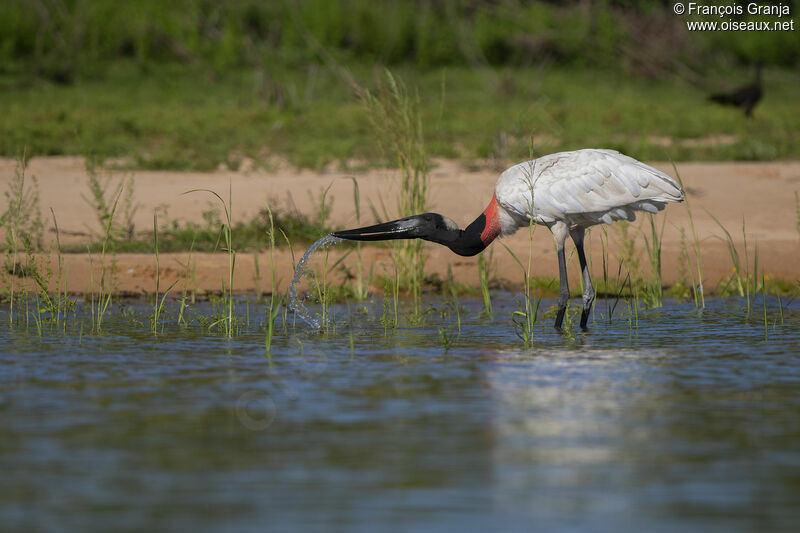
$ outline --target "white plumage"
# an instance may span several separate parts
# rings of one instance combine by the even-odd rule
[[[599,149],[585,149],[576,151],[555,153],[510,167],[500,175],[495,187],[495,196],[501,209],[502,235],[507,235],[528,224],[532,216],[535,223],[550,226],[562,221],[570,230],[621,220],[634,221],[636,210],[652,213],[662,210],[667,202],[679,202],[683,200],[683,193],[679,185],[669,176],[641,162],[613,150]]]
[[[508,235],[532,222],[548,226],[553,235],[558,258],[560,288],[555,327],[561,329],[569,294],[564,247],[568,235],[575,243],[584,283],[583,306],[580,325],[585,328],[595,296],[583,246],[586,228],[601,223],[610,224],[619,220],[635,221],[636,211],[656,213],[664,208],[667,202],[680,202],[685,198],[681,187],[669,176],[643,163],[616,151],[604,149],[585,149],[576,151],[555,153],[513,166],[502,173],[494,187],[500,236]]]

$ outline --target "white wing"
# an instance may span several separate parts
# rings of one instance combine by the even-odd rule
[[[683,201],[683,193],[679,185],[669,176],[647,165],[613,150],[586,149],[577,151],[556,153],[514,166],[502,173],[496,185],[495,192],[499,204],[513,217],[527,222],[532,214],[536,222],[547,223],[559,220],[572,224],[589,225],[623,219],[634,220],[634,210],[653,212],[663,209],[665,203]]]

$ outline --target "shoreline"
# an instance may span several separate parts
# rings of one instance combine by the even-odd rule
[[[702,269],[706,294],[711,294],[719,282],[733,274],[733,264],[724,233],[713,216],[730,232],[744,269],[746,255],[751,273],[757,247],[759,276],[795,285],[800,276],[800,239],[795,192],[800,191],[800,160],[764,163],[676,163],[691,207],[702,256]],[[233,221],[252,216],[265,206],[289,205],[297,212],[311,217],[322,192],[329,186],[330,226],[341,228],[357,226],[353,197],[353,179],[358,181],[362,208],[360,226],[374,223],[372,211],[393,213],[398,182],[396,171],[378,169],[361,173],[331,172],[320,173],[286,168],[270,173],[264,171],[195,173],[150,171],[111,172],[110,180],[133,179],[135,211],[132,221],[136,228],[152,228],[153,212],[160,209],[159,222],[202,223],[204,210],[214,206],[212,195],[184,195],[185,190],[204,188],[215,190],[227,200],[229,186],[233,193]],[[25,174],[37,177],[47,250],[55,248],[50,209],[56,214],[64,245],[86,242],[85,234],[98,222],[87,204],[86,172],[81,158],[32,158]],[[429,175],[428,210],[443,213],[464,227],[482,211],[491,196],[498,172],[484,169],[464,169],[455,161],[437,160]],[[602,278],[604,255],[609,278],[625,277],[625,268],[618,267],[631,245],[637,250],[639,267],[632,263],[630,270],[648,271],[648,259],[644,251],[644,238],[650,231],[648,218],[640,214],[624,236],[618,224],[594,227],[587,240],[587,253],[595,282]],[[663,223],[662,268],[664,287],[689,279],[696,260],[686,203],[670,205],[654,219],[660,231]],[[228,279],[228,256],[224,253],[160,253],[161,288],[187,276],[187,269],[193,271],[194,289],[210,292],[220,291]],[[557,265],[552,238],[545,227],[537,227],[531,242],[525,228],[502,240],[524,263],[532,249],[532,277],[557,278]],[[155,255],[126,253],[115,255],[116,291],[125,294],[146,294],[155,291]],[[457,257],[444,247],[426,243],[426,275],[446,280],[449,266],[457,283],[478,288],[477,257]],[[259,281],[253,251],[237,253],[234,284],[234,293],[271,292],[268,249],[258,251]],[[98,281],[100,254],[62,254],[68,276],[68,292],[79,294],[89,292],[92,280]],[[493,258],[490,274],[507,287],[521,287],[522,272],[503,247],[497,242],[487,250]],[[284,246],[275,251],[278,290],[285,290],[293,274],[293,266],[308,246],[295,243],[293,252]],[[393,272],[390,247],[362,247],[364,271],[379,276]],[[5,190],[14,175],[15,161],[3,158],[0,162],[0,188]],[[568,243],[568,269],[572,289],[580,286],[576,256]],[[50,258],[50,287],[55,290],[58,260],[54,252],[35,255]],[[349,249],[341,246],[331,247],[329,264],[335,264]],[[648,163],[674,176],[672,163]],[[339,270],[332,273],[331,282],[339,285],[347,275]],[[356,254],[351,254],[342,264],[352,271]],[[743,222],[747,240],[747,253],[744,248]]]

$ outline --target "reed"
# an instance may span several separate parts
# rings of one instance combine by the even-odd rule
[[[184,266],[183,286],[181,292],[179,312],[177,318],[177,323],[184,327],[188,327],[188,323],[185,317],[185,313],[187,308],[196,301],[196,291],[195,276],[196,264],[193,260],[194,240],[190,246],[186,264]],[[186,303],[188,299],[192,303]],[[191,283],[191,291],[190,288],[190,281]]]
[[[703,277],[703,265],[699,239],[694,222],[691,206],[690,197],[683,183],[680,175],[674,162],[672,164],[677,179],[684,193],[684,200],[692,234],[694,247],[695,263],[697,274],[697,286],[693,288],[695,295],[695,305],[699,305],[700,310],[705,308]],[[699,291],[699,303],[697,296]]]
[[[489,288],[489,268],[492,263],[493,255],[493,251],[489,253],[489,260],[486,259],[486,252],[485,250],[479,254],[478,261],[478,275],[480,284],[480,288],[484,307],[482,312],[487,318],[491,319],[493,316],[493,310],[490,291]]]
[[[747,315],[749,318],[751,307],[751,296],[750,298],[751,285],[750,280],[752,279],[752,285],[753,299],[758,291],[758,246],[756,242],[754,253],[754,266],[753,273],[751,278],[749,271],[749,259],[747,263],[748,271],[746,281],[747,305]],[[745,239],[745,253],[747,258],[748,253]],[[744,232],[744,219],[743,221],[743,234]]]
[[[187,191],[185,194],[197,192],[204,192],[213,195],[221,204],[225,214],[225,221],[221,224],[218,239],[224,239],[224,250],[228,256],[228,284],[227,291],[223,282],[222,293],[227,307],[227,311],[224,317],[213,323],[208,327],[215,327],[221,324],[225,335],[229,338],[233,336],[236,330],[236,325],[235,304],[233,291],[236,254],[233,246],[232,199],[232,184],[229,180],[229,198],[227,204],[219,194],[214,191],[207,189],[195,189]]]
[[[410,94],[405,85],[387,70],[376,94],[358,87],[357,91],[379,140],[384,155],[393,160],[400,171],[400,195],[397,207],[400,218],[425,212],[428,181],[428,162],[424,142],[419,96]],[[414,315],[419,316],[421,312],[421,294],[425,259],[422,240],[416,239],[398,241],[395,245],[396,262],[399,267],[402,286],[411,292],[414,303]]]
[[[369,288],[371,284],[373,276],[373,268],[371,265],[369,275],[365,278],[363,265],[362,252],[362,246],[360,241],[356,241],[355,245],[356,253],[356,258],[354,296],[356,300],[361,301],[365,300],[369,295]],[[361,226],[360,207],[360,191],[358,183],[355,177],[351,177],[353,184],[353,196],[355,209],[356,221],[357,225]]]
[[[107,234],[109,221],[114,219],[121,209],[122,223],[112,223],[110,231],[112,240],[116,241],[122,239],[130,241],[134,236],[134,228],[133,219],[137,206],[134,202],[134,178],[122,178],[115,183],[112,173],[102,176],[94,158],[87,156],[85,166],[87,177],[87,186],[89,190],[89,196],[83,196],[84,201],[88,204],[94,213],[98,223],[101,238]]]
[[[535,297],[532,293],[530,281],[530,275],[531,263],[529,259],[527,269],[516,255],[505,243],[501,243],[521,269],[523,276],[523,291],[522,300],[520,304],[521,309],[512,313],[512,322],[516,334],[522,340],[524,347],[529,348],[533,346],[534,330],[538,317],[541,298]],[[531,232],[531,243],[532,241],[532,229]]]
[[[153,221],[154,241],[154,249],[156,269],[156,284],[155,288],[153,313],[151,317],[151,330],[154,335],[158,335],[158,327],[160,323],[160,317],[163,312],[166,299],[168,294],[179,281],[176,280],[169,286],[160,298],[160,271],[159,248],[159,239],[157,214],[154,213]]]
[[[742,219],[742,242],[744,258],[743,261],[738,249],[730,233],[715,216],[709,213],[712,218],[723,231],[733,267],[733,271],[726,284],[719,292],[723,295],[727,293],[731,284],[733,284],[739,295],[745,299],[745,306],[746,316],[749,320],[752,310],[753,300],[759,289],[759,282],[762,286],[760,290],[765,291],[764,282],[766,278],[764,274],[759,277],[759,259],[758,242],[754,244],[752,255],[752,271],[751,267],[751,253],[748,244],[745,218]]]
[[[724,240],[727,246],[733,269],[725,288],[722,289],[721,293],[725,293],[729,284],[734,283],[740,297],[745,297],[744,279],[742,275],[743,270],[739,252],[731,234],[714,215],[707,211],[709,215],[722,230],[725,236]],[[746,235],[744,245],[746,251]]]
[[[114,273],[109,273],[109,266],[106,261],[106,257],[113,242],[113,227],[114,219],[119,199],[119,195],[116,196],[109,210],[108,215],[105,221],[105,227],[101,242],[100,259],[100,271],[101,275],[100,280],[99,290],[95,297],[94,284],[93,260],[91,252],[91,248],[87,246],[89,252],[90,264],[90,282],[92,327],[93,333],[100,333],[102,329],[102,324],[113,298],[113,288],[109,286],[109,276],[113,277]]]
[[[799,237],[800,235],[800,196],[797,191],[795,191],[794,195],[795,197],[796,221],[796,227],[798,234]]]
[[[697,293],[693,289],[695,285],[694,270],[692,266],[686,239],[686,233],[685,228],[680,227],[680,249],[678,259],[678,281],[671,289],[672,295],[679,299],[689,298],[691,296],[694,300],[696,307],[698,306]]]
[[[632,289],[638,291],[643,283],[644,277],[641,271],[641,267],[639,257],[636,246],[636,240],[631,230],[631,224],[626,221],[620,221],[615,223],[612,227],[617,234],[617,239],[619,246],[619,258],[631,275]]]
[[[320,311],[319,315],[321,328],[326,330],[331,326],[330,315],[330,294],[327,282],[328,268],[329,252],[327,247],[324,252],[320,276],[312,271],[311,278],[317,299],[320,305]]]
[[[535,223],[534,200],[535,184],[539,177],[534,162],[525,172],[530,196],[528,200],[528,252],[527,265],[523,265],[521,261],[504,242],[503,245],[523,272],[523,298],[520,305],[521,309],[512,313],[512,321],[516,333],[526,348],[532,347],[535,325],[538,319],[538,314],[541,298],[532,296],[531,278],[533,251],[533,239],[536,227]],[[533,161],[533,140],[531,139],[529,147],[530,156]]]
[[[603,285],[608,288],[609,285],[609,267],[610,263],[608,247],[608,230],[606,225],[601,226],[602,233],[600,236],[603,279]],[[610,304],[607,300],[606,305],[606,310],[609,322],[611,321],[612,313]]]
[[[26,184],[27,155],[24,151],[16,162],[14,175],[5,193],[8,208],[0,219],[0,225],[5,226],[5,240],[7,253],[5,269],[10,275],[9,288],[9,325],[13,325],[15,300],[17,299],[16,286],[16,278],[24,274],[19,263],[20,252],[25,249],[40,249],[43,237],[43,225],[40,214],[38,183],[34,177]],[[25,284],[21,290],[25,292]]]
[[[446,353],[453,346],[454,340],[451,334],[448,329],[444,327],[439,327],[438,332],[440,342]]]
[[[261,287],[261,277],[259,257],[259,250],[253,250],[253,262],[254,268],[253,279],[255,295],[256,300],[260,299],[263,293]],[[270,217],[271,219],[271,212]]]
[[[448,263],[447,280],[447,284],[450,301],[456,315],[457,321],[457,330],[460,335],[461,332],[461,308],[458,297],[458,289],[453,274],[451,265]]]
[[[74,307],[72,302],[68,297],[68,274],[65,269],[65,265],[62,250],[60,238],[60,231],[54,211],[51,206],[50,209],[53,221],[56,240],[55,240],[57,259],[57,270],[56,291],[57,295],[56,326],[60,327],[62,315],[64,320],[64,328],[66,328],[67,316],[71,308]]]
[[[767,302],[766,304],[767,297],[765,279],[762,275],[762,302],[763,312],[764,334],[764,340],[768,342],[768,331],[767,308]]]
[[[276,238],[274,221],[271,209],[266,205],[268,217],[268,229],[267,233],[270,262],[271,286],[270,298],[266,307],[265,350],[267,355],[271,354],[271,349],[275,328],[276,320],[280,312],[282,301],[281,297],[276,297],[278,290],[275,263],[275,254]]]
[[[399,316],[398,312],[400,281],[399,272],[395,263],[393,263],[393,275],[384,277],[384,294],[382,300],[382,313],[380,322],[384,329],[384,333],[387,333],[389,329],[396,329],[399,323]]]
[[[662,249],[663,234],[665,225],[666,217],[662,218],[662,224],[660,230],[657,229],[654,216],[649,214],[650,237],[644,234],[645,245],[650,267],[650,275],[644,286],[644,293],[646,305],[650,308],[659,308],[663,306]]]

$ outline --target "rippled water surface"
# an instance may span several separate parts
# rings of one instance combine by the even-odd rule
[[[668,303],[664,308],[606,319],[607,302],[599,302],[591,332],[568,338],[550,330],[551,318],[541,318],[533,348],[523,348],[510,323],[516,295],[503,294],[496,298],[494,320],[479,317],[480,302],[463,298],[460,334],[452,306],[434,298],[423,324],[386,330],[381,324],[382,302],[334,307],[336,330],[317,334],[302,324],[279,325],[270,356],[264,354],[263,307],[238,305],[242,333],[232,339],[221,338],[197,322],[184,329],[168,314],[162,335],[151,334],[144,304],[113,313],[100,336],[72,324],[64,334],[8,323],[7,307],[0,315],[0,528],[22,531],[103,530],[422,530],[761,531],[796,530],[800,517],[800,315],[794,302],[780,314],[777,302],[769,300],[766,339],[760,299],[748,322],[740,300],[714,300],[702,314],[690,304]],[[194,316],[211,311],[198,304]]]

